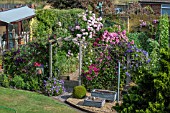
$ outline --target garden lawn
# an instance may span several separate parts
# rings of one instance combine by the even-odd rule
[[[73,110],[75,109],[70,108],[66,105],[57,101],[58,100],[54,100],[51,98],[46,96],[33,92],[12,89],[0,87],[0,113],[35,113],[78,113],[78,111]]]

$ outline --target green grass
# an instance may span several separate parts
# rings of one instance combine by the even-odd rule
[[[0,87],[0,113],[35,113],[77,113],[79,112],[75,110],[62,103],[58,102],[57,100],[53,100],[52,98],[46,96],[33,92],[26,91],[20,90],[11,89]]]

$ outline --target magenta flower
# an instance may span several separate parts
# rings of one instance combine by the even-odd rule
[[[122,34],[125,35],[126,34],[126,30],[123,30]]]
[[[134,41],[133,39],[130,43],[130,44],[134,45]]]

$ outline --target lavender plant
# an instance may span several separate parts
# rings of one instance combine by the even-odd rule
[[[51,79],[50,77],[46,80],[44,80],[44,93],[49,96],[54,96],[62,94],[64,91],[65,93],[66,88],[65,90],[64,84],[64,81],[63,80],[59,80],[55,78],[52,77]]]

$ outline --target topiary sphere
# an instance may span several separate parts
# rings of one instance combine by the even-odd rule
[[[73,90],[73,97],[80,99],[84,98],[86,95],[86,88],[83,86],[75,86]]]

